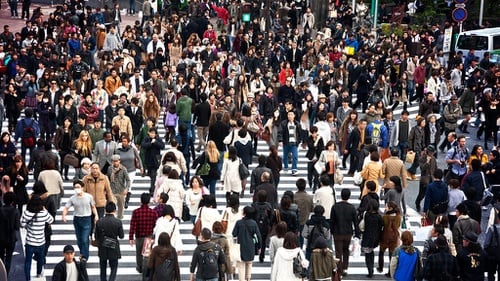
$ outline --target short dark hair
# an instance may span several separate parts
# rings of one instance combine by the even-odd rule
[[[467,206],[462,202],[463,203],[461,203],[456,206],[456,210],[460,212],[461,215],[467,215],[469,214],[469,210]]]
[[[150,200],[150,196],[151,197],[149,193],[145,192],[141,194],[141,204],[149,204]]]
[[[207,228],[203,228],[201,232],[201,237],[205,240],[210,240],[212,235],[212,234],[211,230]]]
[[[443,170],[438,168],[438,169],[435,170],[433,174],[433,177],[437,179],[442,179],[444,173]]]
[[[105,209],[106,213],[111,213],[115,212],[117,208],[115,203],[110,201],[106,203]]]
[[[321,186],[329,186],[331,184],[330,179],[330,177],[326,174],[320,176],[320,180]]]
[[[393,149],[392,147],[390,151],[391,155],[392,156],[398,156],[399,154],[399,148],[395,147],[393,147]]]
[[[296,186],[299,191],[304,191],[306,187],[306,180],[302,178],[298,178],[296,182]]]
[[[317,215],[323,215],[325,211],[324,207],[320,205],[316,205],[313,210],[314,214]]]
[[[351,194],[351,193],[350,189],[346,188],[344,188],[343,190],[342,188],[341,195],[341,199],[344,200],[348,200],[350,198]]]
[[[370,180],[366,182],[366,188],[371,191],[375,191],[376,189],[376,183],[374,181]]]

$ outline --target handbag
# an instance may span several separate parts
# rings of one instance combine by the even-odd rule
[[[201,232],[202,225],[201,220],[201,216],[203,208],[203,206],[200,210],[199,214],[192,230],[192,235],[197,236],[199,236]]]
[[[250,173],[248,169],[245,165],[240,158],[239,169],[239,175],[241,180],[243,180],[249,177],[250,175]]]
[[[247,129],[249,132],[256,133],[261,129],[258,124],[254,121],[253,122],[249,122],[247,125]]]
[[[387,159],[390,158],[390,153],[389,148],[385,148],[383,149],[382,149],[380,154],[380,158],[382,162]]]
[[[341,185],[343,184],[344,176],[341,170],[336,168],[335,170],[334,177],[334,183],[337,184]]]
[[[197,175],[202,176],[208,176],[209,173],[211,168],[210,164],[208,162],[208,155],[206,154],[204,154],[205,161],[204,162],[199,168],[196,173]]]
[[[415,152],[411,151],[409,151],[406,153],[406,157],[405,162],[411,164],[413,164],[415,157]]]
[[[183,204],[182,216],[182,220],[185,221],[189,221],[190,219],[190,215],[189,208],[185,202]]]
[[[229,252],[230,258],[232,262],[236,261],[237,262],[241,262],[241,255],[240,248],[240,244],[236,243],[232,243],[229,249]]]
[[[144,240],[142,249],[141,253],[143,257],[149,257],[152,249],[152,247],[154,243],[154,239],[151,237],[145,237]]]
[[[338,270],[334,270],[333,272],[332,270],[332,274],[331,281],[341,281],[341,279],[340,274]]]
[[[263,132],[262,132],[260,136],[262,140],[267,141],[265,142],[269,142],[271,137],[271,132],[270,134],[269,128],[266,127]]]
[[[229,212],[225,211],[221,221],[222,227],[222,233],[226,233],[228,225],[228,213]]]
[[[66,154],[63,160],[63,164],[66,165],[68,165],[74,167],[79,167],[79,161],[78,157],[71,153],[67,153],[69,154]]]
[[[306,274],[304,267],[302,265],[302,258],[299,251],[296,257],[293,258],[293,272],[297,278],[303,278],[307,275]]]
[[[117,239],[105,236],[101,244],[101,246],[105,247],[106,248],[113,249],[117,249],[119,246],[118,241]]]
[[[321,161],[317,160],[314,165],[314,168],[316,172],[317,172],[319,176],[320,175],[324,172],[324,163]]]
[[[432,225],[432,223],[430,219],[431,218],[429,218],[425,215],[421,217],[421,227],[424,227]]]
[[[362,172],[356,171],[353,176],[353,180],[354,184],[359,185],[361,185],[363,181],[363,177],[362,177],[361,173]]]

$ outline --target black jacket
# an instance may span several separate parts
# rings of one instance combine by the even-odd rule
[[[103,218],[98,221],[97,220],[95,232],[96,234],[96,239],[100,244],[98,248],[98,254],[99,258],[104,259],[108,259],[112,260],[121,258],[121,254],[120,249],[118,238],[123,239],[124,237],[124,233],[123,226],[121,220],[117,219],[113,214],[106,214]],[[116,239],[117,243],[117,247],[114,249],[103,246],[103,242],[106,237]]]
[[[137,110],[135,114],[133,114],[131,108],[129,107],[127,111],[127,115],[130,119],[133,131],[134,136],[140,135],[139,134],[141,129],[143,124],[144,124],[144,119],[143,114],[142,107],[137,107]]]
[[[4,245],[10,245],[15,244],[16,240],[16,231],[19,230],[20,225],[19,223],[20,219],[18,211],[16,207],[12,206],[4,206],[0,208],[0,240],[2,244],[7,243]]]
[[[200,103],[195,106],[194,115],[194,120],[196,125],[200,127],[207,127],[209,124],[211,114],[211,110],[210,105],[207,101]]]
[[[289,120],[285,120],[280,123],[280,127],[278,133],[278,138],[279,142],[283,142],[283,145],[288,145],[289,143],[289,138],[290,138],[288,126]],[[295,128],[295,145],[298,145],[300,141],[299,134],[300,129],[300,125],[298,121],[294,121]]]
[[[65,260],[60,261],[55,267],[53,272],[52,281],[66,281],[67,273],[66,264]],[[74,259],[74,263],[76,263],[76,265],[78,273],[78,281],[89,281],[88,276],[86,268],[80,263],[78,262]]]
[[[277,205],[277,191],[274,184],[267,182],[264,183],[262,183],[256,187],[254,191],[253,202],[257,202],[258,198],[257,193],[261,190],[262,190],[266,191],[267,195],[267,197],[266,202],[270,203],[272,207]]]
[[[152,140],[149,136],[145,137],[142,142],[141,147],[145,150],[144,165],[145,166],[149,169],[153,168],[156,169],[159,167],[160,163],[161,154],[161,150],[165,148],[165,144],[158,135],[154,143]]]
[[[214,141],[219,151],[225,151],[226,149],[225,145],[223,142],[224,138],[229,134],[230,129],[229,125],[226,124],[221,121],[217,121],[209,127],[208,140],[210,140]]]

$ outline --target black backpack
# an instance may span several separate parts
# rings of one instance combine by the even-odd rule
[[[205,251],[201,251],[200,255],[201,257],[200,264],[201,274],[201,278],[204,279],[209,279],[218,278],[219,276],[219,272],[218,255],[220,251],[221,250],[217,250],[218,246],[216,243],[213,247]]]
[[[155,272],[156,280],[169,281],[170,281],[174,280],[175,274],[175,268],[174,261],[170,259],[165,259],[159,266],[155,268]]]
[[[315,242],[318,237],[322,237],[326,239],[326,236],[323,229],[323,225],[320,223],[316,223],[318,224],[314,224],[307,238],[307,249],[313,249],[314,242]]]
[[[255,220],[258,226],[260,233],[267,233],[269,229],[270,225],[270,214],[272,209],[269,204],[265,203],[267,204],[255,204],[254,206],[256,210],[256,218]]]

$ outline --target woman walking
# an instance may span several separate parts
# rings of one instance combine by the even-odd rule
[[[42,277],[42,270],[45,263],[45,225],[54,223],[54,219],[44,207],[42,199],[37,195],[33,195],[28,203],[27,208],[23,213],[21,220],[21,227],[25,227],[27,231],[25,249],[25,263],[24,268],[26,281],[31,281],[31,266],[33,255],[37,262],[37,276],[38,278]]]

